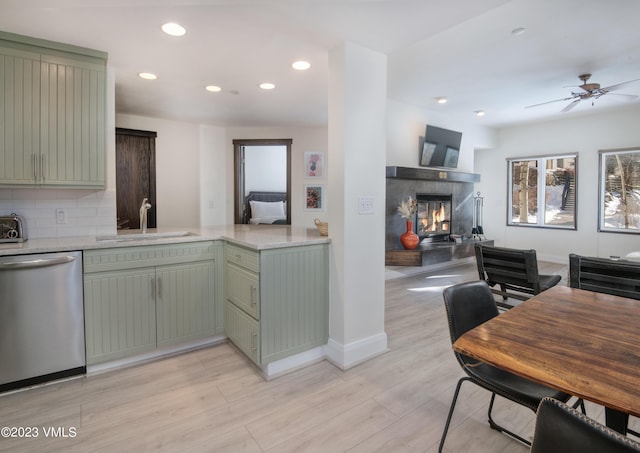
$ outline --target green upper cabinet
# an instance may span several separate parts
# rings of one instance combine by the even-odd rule
[[[6,33],[0,31],[0,186],[35,186],[101,188],[105,187],[106,161],[106,69],[107,53]]]

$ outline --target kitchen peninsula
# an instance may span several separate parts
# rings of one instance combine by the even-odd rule
[[[229,340],[256,365],[265,378],[271,378],[323,358],[322,348],[328,341],[328,238],[319,235],[317,230],[290,226],[233,225],[229,226],[176,230],[151,230],[145,236],[134,230],[125,230],[114,236],[30,239],[23,243],[0,245],[0,256],[71,251],[83,251],[83,270],[85,337],[88,372],[114,368]]]

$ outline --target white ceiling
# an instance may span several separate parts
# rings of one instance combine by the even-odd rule
[[[559,113],[568,101],[527,109],[523,107],[572,95],[570,85],[580,85],[577,75],[588,72],[604,87],[640,77],[640,0],[165,0],[0,0],[0,30],[108,51],[116,79],[116,112],[233,126],[327,125],[328,51],[346,40],[388,55],[388,98],[453,115],[473,116],[475,109],[488,112],[478,123],[497,127],[558,116],[571,116],[640,104],[640,100],[633,101],[609,94],[595,101],[583,101],[569,113]],[[164,35],[159,26],[172,20],[187,28],[186,36],[177,38]],[[296,59],[307,59],[313,66],[306,72],[296,72],[290,66]],[[136,77],[140,71],[156,72],[160,79],[150,82]],[[627,86],[619,92],[640,95],[640,81]],[[277,84],[275,90],[263,91],[257,87],[263,80]],[[219,93],[205,92],[204,85],[217,84],[224,89]],[[434,102],[438,96],[446,96],[450,102],[442,107]],[[527,30],[517,37],[510,32],[521,26]]]

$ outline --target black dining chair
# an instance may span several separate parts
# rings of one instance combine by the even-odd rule
[[[454,352],[459,363],[467,376],[463,377],[458,381],[443,432],[438,452],[442,451],[462,383],[466,381],[470,381],[492,393],[488,411],[488,421],[491,428],[509,435],[527,445],[532,445],[529,441],[499,425],[493,420],[492,411],[496,394],[530,409],[535,413],[543,397],[552,397],[566,403],[572,396],[555,390],[500,369],[473,359],[458,352]],[[466,332],[499,315],[498,308],[488,284],[484,281],[473,281],[455,285],[445,289],[443,293],[452,344]],[[576,408],[579,404],[584,412],[584,406],[582,400],[578,399],[575,404]]]
[[[640,452],[640,444],[612,430],[559,401],[551,398],[544,398],[538,408],[534,435],[530,453],[611,453]]]
[[[640,262],[585,256],[571,253],[569,257],[569,287],[640,300]],[[627,428],[627,433],[640,438],[640,432]]]
[[[640,299],[640,262],[583,256],[575,254],[569,254],[569,286],[575,288],[635,299]]]

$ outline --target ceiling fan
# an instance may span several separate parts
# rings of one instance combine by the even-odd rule
[[[595,100],[606,94],[613,94],[617,96],[621,96],[631,100],[638,98],[638,96],[618,93],[611,93],[612,91],[616,91],[625,86],[639,80],[640,79],[636,79],[621,83],[602,88],[599,83],[588,83],[588,81],[591,77],[591,74],[582,74],[577,77],[583,82],[582,85],[571,87],[573,88],[577,88],[577,90],[572,92],[571,96],[569,97],[527,106],[524,108],[530,108],[562,101],[572,101],[560,111],[563,112],[567,112],[576,106],[581,101],[589,99]]]

